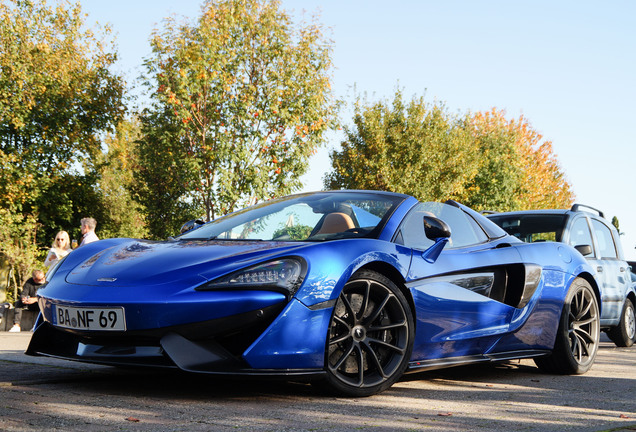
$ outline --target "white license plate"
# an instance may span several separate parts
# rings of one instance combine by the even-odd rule
[[[53,324],[60,327],[83,330],[118,331],[126,330],[124,308],[98,308],[70,307],[55,305],[53,312]]]

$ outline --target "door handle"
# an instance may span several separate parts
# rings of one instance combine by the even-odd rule
[[[620,268],[620,272],[625,272],[625,268],[621,267]]]
[[[598,266],[597,268],[597,272],[603,272],[603,268],[602,266]]]

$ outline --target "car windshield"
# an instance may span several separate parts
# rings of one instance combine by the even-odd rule
[[[320,241],[356,237],[376,237],[393,210],[406,198],[398,195],[357,192],[320,192],[315,193],[295,195],[274,200],[241,210],[213,221],[178,237],[178,239],[197,240],[237,240],[290,241]]]
[[[488,218],[504,229],[507,233],[516,237],[525,242],[553,241],[560,242],[562,239],[563,230],[566,216],[559,214],[553,214],[499,215],[489,215]]]

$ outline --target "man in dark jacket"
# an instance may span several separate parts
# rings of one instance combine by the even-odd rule
[[[32,277],[27,280],[23,286],[21,294],[15,304],[14,319],[14,325],[8,332],[20,332],[21,330],[20,325],[23,309],[27,309],[33,311],[39,311],[39,306],[37,300],[37,291],[46,281],[44,272],[40,270],[36,270],[32,272]]]

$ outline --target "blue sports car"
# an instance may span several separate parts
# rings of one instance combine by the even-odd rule
[[[38,291],[41,313],[27,353],[109,365],[167,367],[202,373],[271,376],[315,380],[344,395],[367,396],[387,389],[405,373],[477,362],[532,358],[543,371],[570,374],[585,373],[593,364],[599,343],[600,289],[586,260],[569,245],[548,242],[529,244],[521,242],[481,215],[452,200],[445,203],[421,202],[404,194],[364,191],[331,191],[300,194],[277,199],[236,212],[190,230],[165,242],[113,238],[85,245],[69,254],[53,271],[47,284]]]

